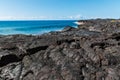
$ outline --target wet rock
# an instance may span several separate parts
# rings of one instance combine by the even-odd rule
[[[67,26],[62,30],[63,32],[68,31],[75,30],[75,28],[70,26]]]

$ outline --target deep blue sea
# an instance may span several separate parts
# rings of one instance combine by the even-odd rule
[[[76,27],[77,25],[73,22],[77,22],[74,20],[50,20],[46,21],[48,20],[42,20],[44,21],[41,20],[39,21],[0,21],[0,35],[4,35],[19,34],[28,34],[28,35],[30,34],[37,35],[53,31],[59,31],[63,29],[65,27],[69,25],[70,26]]]

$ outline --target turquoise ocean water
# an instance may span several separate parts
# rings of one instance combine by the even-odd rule
[[[69,25],[70,26],[76,27],[77,25],[73,22],[77,22],[74,20],[47,20],[49,21],[45,20],[43,21],[41,20],[39,21],[0,21],[0,35],[4,35],[17,34],[28,34],[28,35],[30,34],[37,35],[45,33],[52,31],[59,31],[63,29],[65,27]]]

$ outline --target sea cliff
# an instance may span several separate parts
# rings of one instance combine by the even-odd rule
[[[78,28],[74,28],[69,26],[65,28],[61,31],[52,32],[40,35],[32,36],[34,35],[9,35],[5,36],[1,35],[0,38],[0,80],[120,80],[120,20],[110,19],[96,19],[94,20],[79,20],[78,23],[79,23]]]

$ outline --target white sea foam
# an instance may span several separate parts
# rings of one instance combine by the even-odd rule
[[[76,23],[74,24],[81,25],[85,23],[81,22],[77,22],[79,21],[73,23]]]

